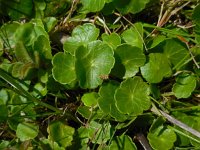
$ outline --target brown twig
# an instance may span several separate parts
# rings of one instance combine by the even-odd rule
[[[142,146],[144,149],[145,150],[152,150],[152,149],[148,141],[145,136],[141,133],[137,133],[135,137],[135,139],[139,141],[139,142]]]

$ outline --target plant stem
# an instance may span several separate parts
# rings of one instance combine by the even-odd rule
[[[39,100],[34,97],[20,86],[19,83],[17,83],[15,79],[9,75],[4,70],[0,69],[0,78],[1,78],[11,85],[13,87],[22,93],[21,95],[36,103],[49,109],[56,112],[57,113],[62,113],[62,111],[57,108],[54,107],[50,105]]]

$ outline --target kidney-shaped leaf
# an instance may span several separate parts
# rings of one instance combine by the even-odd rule
[[[37,125],[28,123],[20,123],[17,127],[16,134],[18,138],[22,141],[24,141],[28,140],[33,139],[37,136],[39,131],[39,127]]]
[[[139,70],[139,67],[143,66],[146,60],[146,58],[143,52],[140,48],[131,46],[132,45],[125,44],[121,44],[123,45],[118,46],[116,50],[115,51],[115,58],[116,60],[115,65],[112,71],[113,74],[118,77],[120,78],[124,77],[123,78],[133,77]]]
[[[196,79],[194,75],[191,75],[187,73],[183,73],[181,74],[176,78],[176,82],[173,86],[172,90],[177,98],[188,98],[194,90],[196,86]]]
[[[75,64],[75,60],[74,56],[70,55],[72,54],[66,53],[64,53],[60,52],[55,55],[54,56],[52,60],[53,67],[52,72],[53,76],[55,80],[62,84],[68,84],[75,80],[76,79]]]
[[[99,34],[99,29],[97,29],[94,25],[90,23],[87,23],[81,26],[77,26],[74,30],[73,29],[72,36],[68,38],[66,42],[64,44],[64,50],[74,55],[76,49],[81,45],[86,45],[90,42],[96,40]]]
[[[121,83],[120,87],[117,89],[115,95],[116,105],[120,112],[127,114],[133,115],[135,116],[140,114],[144,111],[142,110],[146,110],[150,107],[151,103],[148,95],[150,94],[150,90],[148,85],[139,77],[132,77],[134,78],[129,78]]]
[[[108,75],[114,65],[114,56],[112,48],[108,45],[100,41],[95,41],[88,44],[87,47],[82,46],[78,48],[75,55],[76,57],[76,69],[78,80],[79,78],[80,86],[83,88],[95,88],[102,83],[101,75]]]
[[[164,54],[158,53],[152,53],[150,54],[149,55],[149,61],[144,65],[146,66],[141,67],[141,72],[143,77],[150,83],[159,83],[164,77],[168,77],[170,76],[172,72],[170,67],[169,62],[167,58]]]
[[[109,83],[103,84],[99,90],[99,93],[100,97],[98,99],[98,103],[100,108],[105,114],[109,114],[110,115],[114,118],[119,121],[123,121],[127,118],[126,117],[125,115],[120,113],[118,109],[117,109],[115,104],[114,95],[116,90],[119,86],[119,83],[114,81],[110,81]]]

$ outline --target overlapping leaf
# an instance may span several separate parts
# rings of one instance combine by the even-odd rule
[[[114,96],[116,90],[119,86],[119,83],[114,81],[110,81],[109,83],[105,84],[102,85],[99,91],[100,98],[99,96],[98,101],[99,106],[101,109],[105,114],[109,114],[114,118],[119,121],[122,121],[126,119],[127,117],[119,112],[119,111],[116,107],[115,103]]]
[[[97,100],[99,96],[98,97],[98,93],[94,92],[90,92],[92,93],[85,93],[82,97],[81,99],[85,106],[91,107],[96,105],[97,104]]]
[[[104,7],[106,0],[81,0],[81,2],[83,5],[83,10],[87,12],[95,12],[99,11]]]
[[[122,134],[124,135],[114,137],[114,139],[113,139],[111,144],[109,148],[111,150],[137,150],[137,148],[135,144],[135,142],[134,144],[132,140],[129,136]]]
[[[66,125],[62,122],[58,121],[56,121],[52,123],[48,126],[47,131],[49,134],[48,138],[52,141],[56,141],[59,145],[66,148],[66,147],[71,145],[72,143],[73,137],[75,130],[75,129],[70,126]]]
[[[163,48],[164,48],[164,53],[169,60],[172,64],[174,67],[174,69],[179,70],[190,61],[190,55],[188,50],[184,44],[185,43],[182,43],[176,39],[170,39],[165,41],[166,42]]]
[[[139,48],[143,49],[143,42],[142,37],[143,39],[143,27],[141,23],[135,23],[131,28],[126,30],[122,33],[122,37],[125,42],[133,46],[139,47]]]
[[[118,46],[116,50],[115,51],[115,58],[116,60],[115,65],[111,73],[120,78],[127,78],[132,77],[139,71],[139,67],[143,66],[146,60],[146,58],[143,52],[140,48],[136,47],[127,44],[123,44],[119,46]]]
[[[73,29],[72,36],[68,38],[66,42],[64,44],[64,50],[67,52],[71,53],[73,56],[75,53],[75,51],[79,46],[84,45],[84,46],[88,44],[90,42],[96,40],[99,34],[99,29],[96,28],[93,24],[87,23],[81,26],[77,26],[74,30]]]
[[[146,5],[149,1],[150,0],[139,0],[141,1],[135,0],[128,0],[124,1],[118,0],[114,0],[114,3],[119,11],[124,14],[131,13],[133,13],[134,14],[139,12],[144,9]]]
[[[27,140],[33,139],[38,135],[39,131],[39,126],[34,124],[28,123],[27,123],[23,122],[25,123],[20,123],[17,127],[17,129],[16,134],[18,138],[22,141],[26,141]]]
[[[179,77],[176,78],[176,82],[173,86],[172,90],[177,98],[188,98],[194,90],[196,86],[196,77],[193,75],[191,75],[187,73],[183,73],[177,76]]]
[[[172,129],[168,128],[162,124],[165,122],[160,118],[158,118],[152,125],[149,132],[147,137],[148,137],[149,142],[153,149],[154,148],[156,150],[160,150],[160,149],[164,150],[168,150],[172,148],[174,143],[176,140],[176,135]]]
[[[117,46],[121,44],[121,40],[120,36],[116,33],[112,33],[109,35],[105,33],[103,33],[102,36],[103,41],[110,45],[113,49],[116,49]]]
[[[164,77],[169,77],[171,74],[172,73],[171,68],[169,62],[167,58],[164,54],[158,53],[153,53],[149,54],[149,59],[147,63],[142,67],[141,68],[141,72],[143,77],[150,83],[157,83],[161,82]]]
[[[112,48],[108,45],[100,41],[95,41],[88,44],[87,47],[82,46],[78,48],[75,55],[76,57],[76,67],[77,77],[80,83],[80,86],[83,88],[95,88],[102,83],[101,75],[108,75],[110,72],[114,64],[114,59],[113,52]]]

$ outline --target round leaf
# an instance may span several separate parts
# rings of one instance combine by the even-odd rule
[[[117,82],[111,81],[111,82],[104,84],[103,84],[99,90],[99,93],[100,97],[98,99],[98,103],[100,108],[104,113],[109,114],[114,118],[119,121],[124,121],[126,118],[126,116],[120,113],[118,109],[117,109],[115,104],[114,95],[116,90],[119,86],[119,83]]]
[[[68,38],[66,42],[64,44],[64,50],[74,55],[75,51],[78,47],[82,45],[86,45],[90,42],[96,40],[99,34],[99,29],[96,28],[93,24],[87,23],[81,26],[77,26],[74,30],[73,29],[72,36]]]
[[[29,139],[34,139],[38,134],[39,130],[39,126],[35,125],[36,124],[26,123],[25,122],[23,123],[18,124],[16,132],[17,137],[22,141],[31,140]]]
[[[146,60],[146,58],[144,54],[140,48],[131,46],[132,45],[125,44],[121,44],[123,45],[118,46],[116,50],[115,51],[115,56],[116,60],[115,65],[112,71],[113,74],[118,77],[120,78],[124,77],[123,78],[133,77],[139,70],[139,67],[143,66]]]
[[[133,115],[135,116],[140,114],[145,110],[149,109],[149,108],[151,104],[150,100],[148,96],[150,94],[150,90],[148,85],[139,77],[133,77],[135,78],[130,78],[122,82],[120,86],[116,91],[115,95],[116,105],[120,112],[124,113],[125,114]]]
[[[188,98],[194,90],[196,86],[196,79],[194,75],[191,75],[187,73],[182,73],[184,74],[180,74],[176,79],[176,83],[173,86],[172,90],[177,98]]]
[[[168,77],[170,76],[172,72],[170,67],[169,62],[165,55],[160,53],[153,53],[149,54],[149,61],[144,65],[146,66],[141,67],[141,72],[143,77],[150,83],[159,83],[164,77]]]
[[[84,105],[90,107],[91,106],[95,106],[97,103],[97,98],[99,97],[98,93],[94,92],[90,92],[92,93],[86,93],[82,96],[81,100],[83,101]]]
[[[102,83],[101,75],[108,75],[110,72],[114,64],[113,50],[112,49],[110,46],[100,41],[95,41],[88,44],[87,47],[82,46],[78,48],[75,55],[76,55],[76,66],[77,76],[80,82],[80,86],[83,88],[95,88]]]
[[[60,53],[55,54],[52,60],[53,67],[52,72],[54,79],[60,83],[64,84],[68,84],[75,80],[76,79],[75,64],[75,60],[74,56],[71,55],[71,54],[59,52]]]

